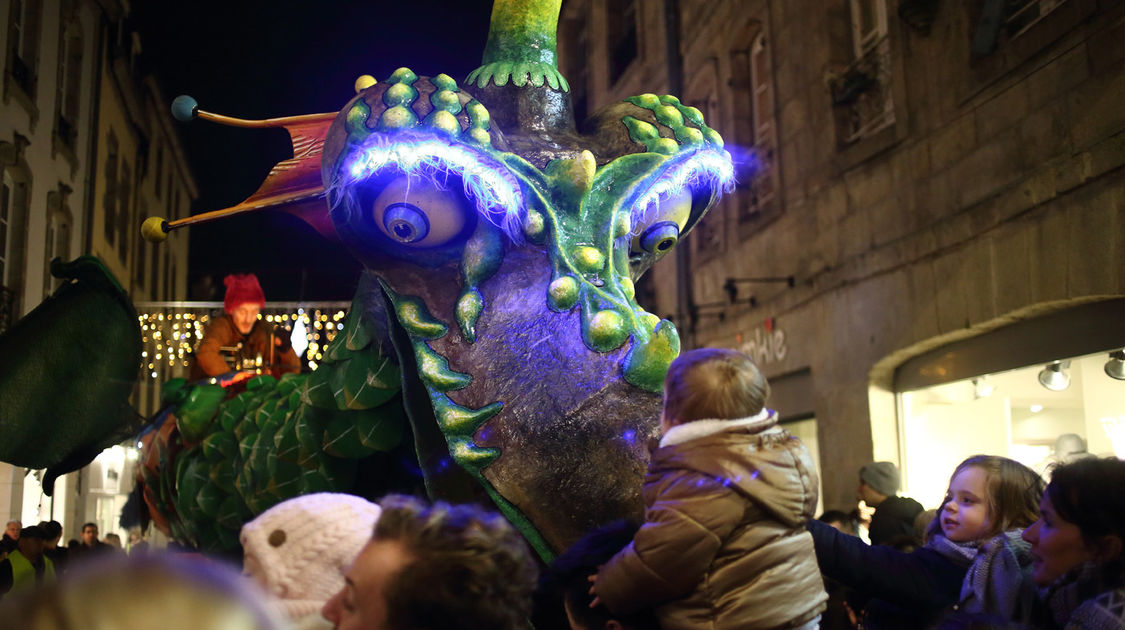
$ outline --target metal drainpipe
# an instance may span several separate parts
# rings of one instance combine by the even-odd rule
[[[692,316],[694,309],[691,268],[691,254],[689,245],[676,249],[677,323],[683,347],[690,348],[694,345],[695,322]],[[666,62],[669,93],[679,96],[683,95],[684,79],[683,60],[680,51],[680,0],[664,0]]]

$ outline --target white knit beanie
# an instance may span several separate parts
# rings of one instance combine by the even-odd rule
[[[292,620],[315,612],[344,587],[344,574],[372,536],[375,523],[381,511],[380,506],[353,495],[333,493],[316,493],[291,499],[276,505],[243,526],[240,538],[247,562],[245,571],[277,599],[279,608]]]

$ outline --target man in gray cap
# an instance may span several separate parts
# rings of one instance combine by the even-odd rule
[[[859,475],[860,481],[857,490],[857,498],[862,500],[870,507],[875,509],[869,528],[870,542],[874,545],[886,544],[901,536],[914,537],[914,520],[924,507],[912,498],[896,496],[901,481],[898,469],[893,462],[883,461],[871,463],[861,468]]]
[[[28,526],[21,529],[17,543],[19,548],[8,555],[7,559],[0,561],[0,597],[14,590],[35,586],[54,579],[55,575],[52,561],[44,556],[43,551],[47,538],[47,533],[37,526]]]

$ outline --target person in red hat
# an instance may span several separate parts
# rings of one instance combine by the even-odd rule
[[[274,327],[259,319],[259,313],[265,302],[264,294],[254,274],[234,274],[225,277],[226,292],[224,300],[225,314],[215,319],[207,329],[197,350],[191,376],[196,379],[236,372],[248,375],[268,373],[278,377],[283,373],[300,372],[300,363],[286,336],[277,332]]]

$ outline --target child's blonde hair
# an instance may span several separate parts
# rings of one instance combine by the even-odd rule
[[[983,497],[992,526],[986,534],[987,539],[1012,529],[1028,527],[1039,518],[1039,503],[1044,487],[1044,482],[1033,470],[1014,460],[999,456],[987,455],[976,455],[965,460],[957,466],[950,478],[950,485],[957,475],[969,467],[978,467],[986,473],[987,496]],[[940,515],[949,499],[948,493],[938,510],[938,515],[931,522],[926,531],[926,540],[941,532]]]
[[[664,415],[670,422],[683,423],[704,419],[735,419],[757,415],[763,409],[770,391],[768,382],[748,356],[734,350],[707,348],[682,353],[671,365],[665,379]]]

